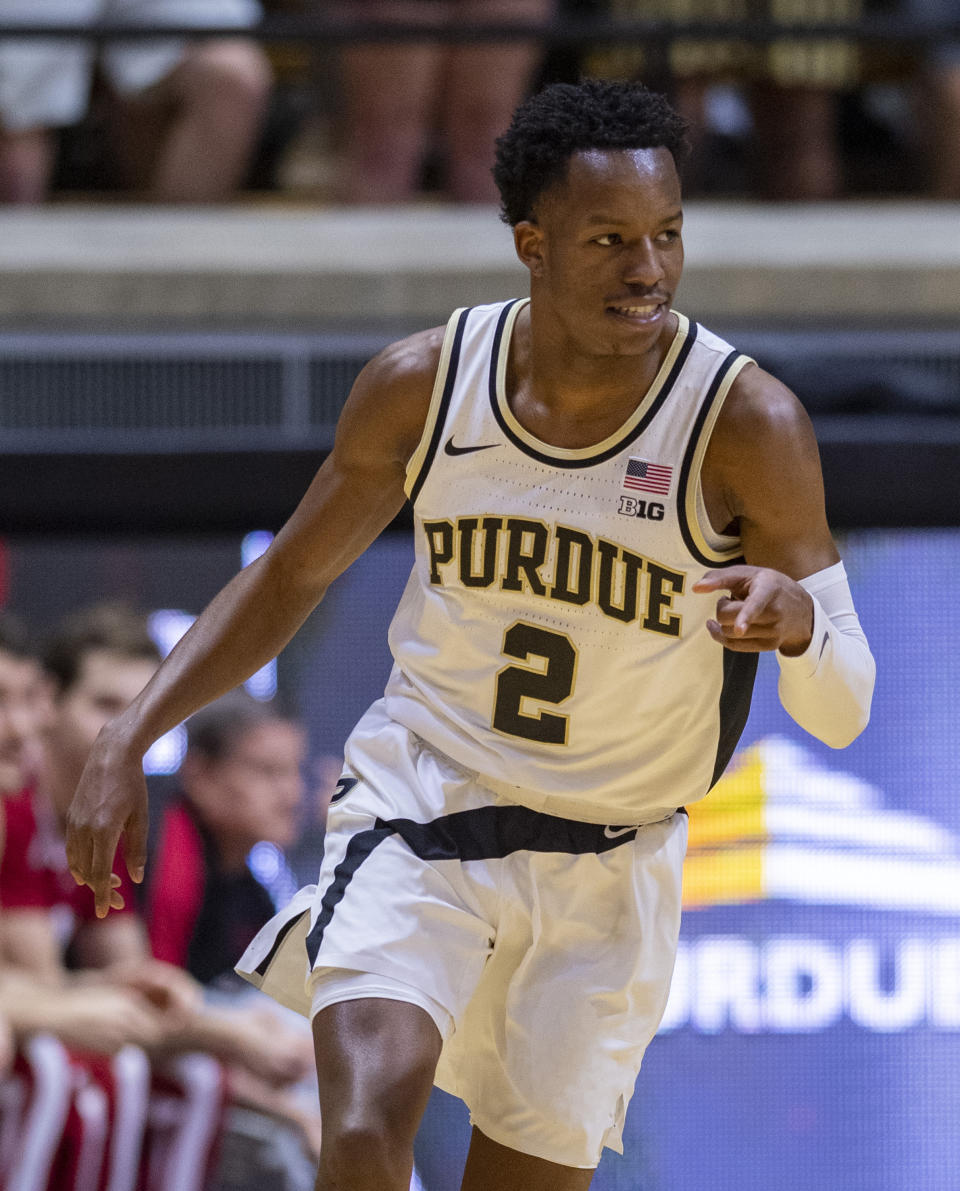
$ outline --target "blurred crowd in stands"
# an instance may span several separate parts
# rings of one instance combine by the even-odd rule
[[[86,40],[0,39],[0,203],[38,203],[50,197],[129,197],[187,203],[224,201],[240,194],[304,196],[325,202],[394,203],[426,196],[467,203],[496,201],[490,173],[493,142],[520,98],[539,83],[588,75],[637,78],[668,92],[693,125],[693,152],[687,179],[688,194],[806,201],[883,193],[960,199],[960,36],[925,43],[856,41],[854,25],[873,16],[902,18],[918,31],[960,21],[957,0],[310,0],[49,0],[0,0],[0,27],[46,20],[83,26],[96,21],[237,29],[218,39],[113,41],[98,48]],[[803,40],[786,34],[761,42],[726,36],[674,37],[665,48],[633,44],[549,48],[525,39],[471,44],[412,40],[373,44],[262,43],[244,35],[265,13],[312,14],[354,22],[422,24],[425,30],[466,23],[537,24],[589,16],[730,24],[759,19],[787,27],[808,24],[836,27],[837,36]]]
[[[93,741],[104,722],[123,708],[150,678],[160,658],[144,618],[123,605],[100,605],[72,614],[38,650],[13,615],[0,611],[0,1186],[15,1191],[238,1191],[266,1184],[281,1191],[312,1190],[320,1132],[309,1027],[234,976],[233,963],[276,907],[250,865],[251,849],[268,846],[281,857],[301,832],[306,739],[302,725],[277,707],[236,691],[188,721],[186,754],[178,775],[178,790],[152,807],[150,859],[144,884],[135,886],[122,865],[111,914],[97,919],[89,888],[76,886],[65,865],[64,834],[68,804]]]

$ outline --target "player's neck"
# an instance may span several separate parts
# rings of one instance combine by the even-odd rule
[[[627,421],[644,398],[657,375],[672,336],[656,343],[646,354],[626,356],[589,355],[557,332],[555,326],[540,327],[535,320],[518,322],[510,347],[506,380],[506,395],[512,411],[525,428],[543,441],[564,448],[584,448],[602,441]]]

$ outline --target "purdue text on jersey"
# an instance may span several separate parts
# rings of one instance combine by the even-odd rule
[[[605,538],[593,536],[575,528],[519,517],[472,516],[449,520],[423,522],[430,562],[430,583],[437,585],[455,581],[472,588],[497,588],[505,592],[526,592],[547,599],[579,606],[594,602],[605,615],[629,624],[640,619],[640,628],[674,637],[681,633],[681,617],[670,611],[674,596],[683,593],[685,576]]]

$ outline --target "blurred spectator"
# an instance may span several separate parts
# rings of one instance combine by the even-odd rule
[[[204,1052],[225,1064],[232,1099],[293,1121],[314,1149],[317,1143],[318,1113],[287,1097],[286,1089],[304,1078],[312,1068],[312,1047],[307,1032],[285,1025],[269,1007],[229,1009],[202,1005],[199,986],[180,968],[151,958],[145,928],[134,908],[133,887],[122,867],[114,911],[106,919],[96,919],[88,890],[76,886],[67,870],[63,839],[66,811],[91,746],[104,722],[123,709],[149,679],[160,659],[142,617],[121,606],[104,604],[69,617],[49,645],[44,661],[53,686],[53,711],[44,735],[35,786],[5,800],[7,847],[0,869],[3,946],[9,961],[53,989],[99,987],[132,995],[148,1016],[152,1032],[127,1038],[144,1045],[155,1059],[182,1054],[180,1083],[194,1078],[192,1052]],[[221,1094],[202,1071],[192,1086],[208,1102]],[[203,1175],[203,1165],[194,1161],[194,1179]],[[175,1099],[176,1079],[167,1092]]]
[[[236,960],[275,910],[272,898],[248,866],[248,857],[254,845],[265,841],[282,849],[293,843],[297,833],[297,817],[304,790],[302,771],[305,747],[304,729],[283,714],[239,691],[212,704],[188,721],[188,750],[180,771],[182,795],[165,812],[150,870],[147,923],[154,956],[185,967],[201,983],[242,984],[232,971]]]
[[[154,1044],[161,1034],[154,1006],[134,991],[101,987],[60,989],[29,973],[7,967],[5,955],[0,962],[0,1185],[17,1190],[50,1186],[70,1191],[84,1172],[108,1171],[110,1191],[135,1191],[145,1131],[149,1074],[146,1058],[132,1043]],[[25,784],[36,735],[48,725],[49,708],[40,667],[21,624],[0,610],[0,796],[8,796]],[[4,852],[5,815],[0,815],[0,859]],[[120,1097],[124,1107],[113,1112]]]
[[[527,42],[462,45],[425,42],[346,46],[341,59],[344,122],[343,137],[344,172],[339,197],[350,203],[396,202],[412,198],[420,190],[424,169],[434,147],[438,150],[443,191],[454,201],[473,203],[498,201],[491,175],[494,141],[506,126],[517,103],[524,97],[541,54],[540,48]],[[555,0],[338,0],[335,10],[350,20],[416,22],[428,29],[467,23],[540,22],[552,15]]]
[[[259,46],[241,37],[206,41],[136,41],[107,43],[98,56],[94,45],[79,39],[10,39],[0,42],[0,203],[38,203],[47,196],[56,156],[55,130],[78,123],[87,113],[95,64],[103,72],[110,99],[110,122],[120,167],[132,187],[164,202],[213,202],[228,198],[245,179],[270,91],[270,69]],[[98,21],[147,25],[219,25],[247,28],[259,19],[257,0],[41,0],[0,0],[0,23],[21,24],[57,23],[84,26]]]
[[[48,708],[42,672],[24,625],[10,613],[0,610],[0,796],[14,793],[23,787],[31,747],[48,717]],[[2,853],[2,836],[0,836],[0,853]]]
[[[844,182],[837,127],[839,96],[857,84],[859,76],[859,49],[851,40],[775,38],[767,44],[739,41],[734,36],[713,39],[677,38],[668,49],[674,103],[691,124],[691,157],[684,170],[688,191],[712,190],[707,150],[708,104],[711,89],[719,83],[736,85],[745,98],[743,109],[750,143],[748,166],[750,188],[760,197],[783,200],[813,200],[834,198],[843,191]],[[746,0],[689,0],[680,7],[671,0],[608,0],[608,13],[623,18],[652,18],[722,23],[762,19],[786,25],[825,24],[848,25],[861,18],[864,0],[795,0],[787,5],[765,0],[758,5]],[[649,77],[652,62],[642,47],[618,46],[589,55],[586,72],[604,77],[640,77],[656,86],[663,82]]]

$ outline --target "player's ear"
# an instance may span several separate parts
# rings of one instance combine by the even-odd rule
[[[518,258],[528,269],[532,276],[540,276],[543,269],[543,233],[539,225],[532,221],[524,220],[516,224],[513,229],[515,248]]]

